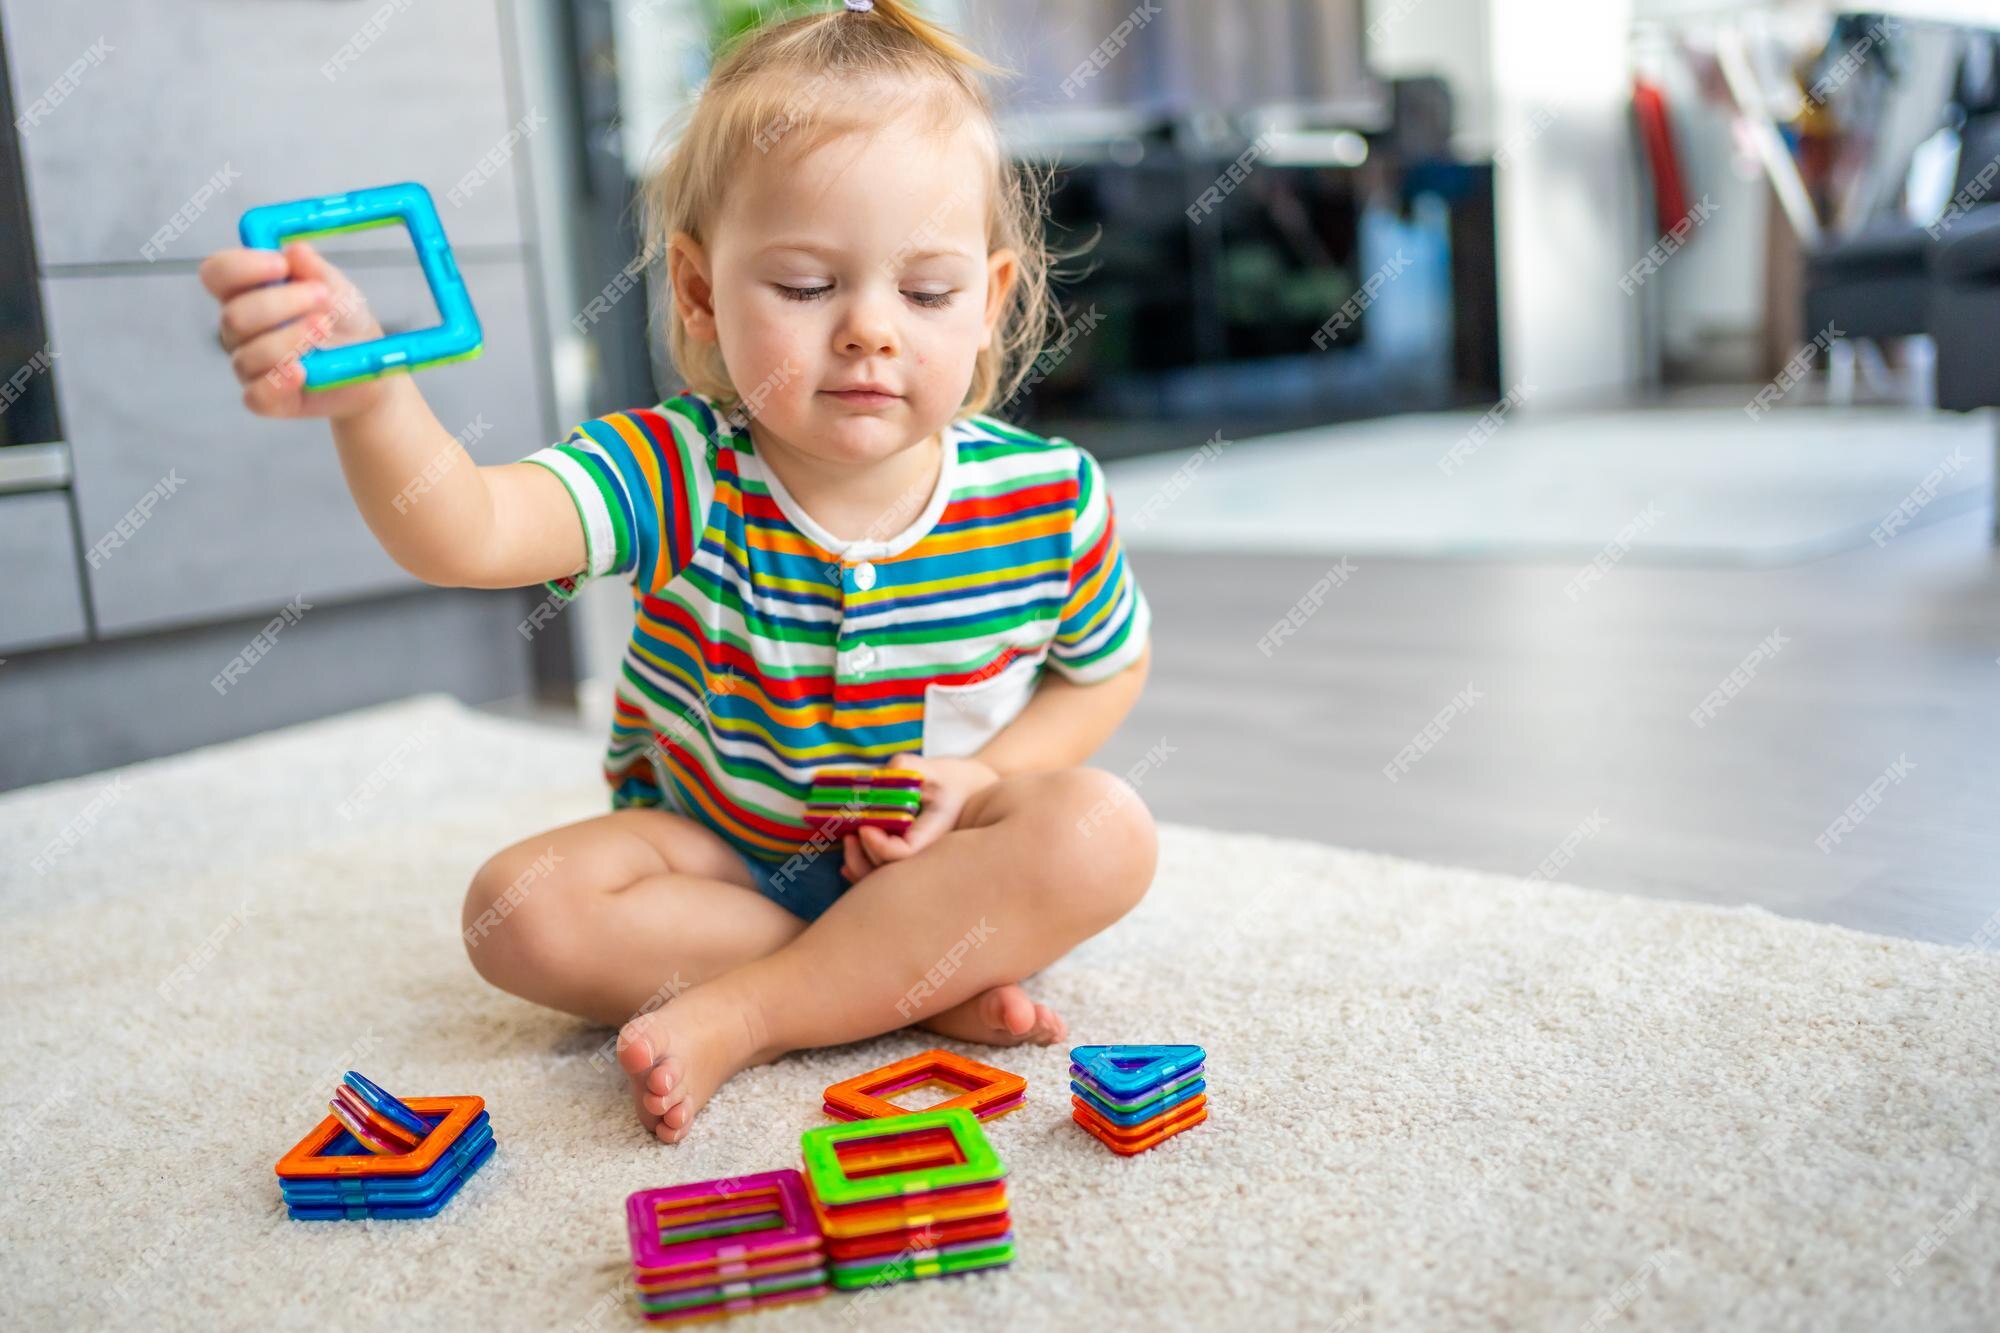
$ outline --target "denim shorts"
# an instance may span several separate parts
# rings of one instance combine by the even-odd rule
[[[784,861],[774,864],[747,856],[743,858],[759,892],[806,922],[814,921],[850,887],[841,872],[844,862],[844,846],[840,840],[817,851],[809,844]]]

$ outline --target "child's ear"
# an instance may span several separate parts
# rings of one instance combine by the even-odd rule
[[[668,273],[677,312],[689,335],[701,341],[715,341],[717,337],[712,284],[707,254],[701,244],[684,232],[675,234],[669,242]]]
[[[1019,278],[1020,270],[1017,253],[1010,249],[993,251],[989,258],[989,275],[986,306],[984,313],[986,344],[991,345],[1013,288]]]

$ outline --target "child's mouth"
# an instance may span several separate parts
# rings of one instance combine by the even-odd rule
[[[853,407],[863,409],[879,409],[900,401],[900,395],[873,388],[822,391],[828,397]]]

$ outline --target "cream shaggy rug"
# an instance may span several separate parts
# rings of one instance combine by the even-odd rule
[[[1282,841],[1170,827],[1157,886],[1138,913],[1039,979],[1038,992],[1069,1015],[1077,1041],[1197,1041],[1209,1048],[1212,1120],[1150,1155],[1117,1160],[1067,1121],[1061,1050],[1009,1052],[997,1062],[1030,1078],[1030,1106],[991,1128],[1010,1173],[1021,1258],[1011,1270],[757,1316],[757,1328],[1212,1327],[1335,1330],[1487,1328],[1992,1329],[1999,1308],[2000,959],[1738,911],[1649,902]],[[620,1078],[591,1062],[608,1035],[487,990],[457,941],[459,894],[483,855],[526,831],[600,809],[593,742],[424,700],[0,799],[0,997],[0,1327],[632,1329],[621,1202],[632,1189],[791,1165],[826,1084],[931,1044],[908,1036],[786,1060],[725,1087],[678,1150],[641,1135]],[[284,1218],[271,1166],[313,1123],[341,1070],[352,1066],[409,1095],[478,1093],[488,1101],[500,1152],[442,1215],[427,1221],[297,1224]]]

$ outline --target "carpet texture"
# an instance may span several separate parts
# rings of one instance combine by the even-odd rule
[[[1147,1156],[1118,1160],[1067,1122],[1062,1050],[1007,1052],[997,1062],[1029,1077],[1029,1106],[990,1129],[1010,1172],[1021,1259],[1001,1274],[912,1285],[758,1317],[757,1329],[993,1327],[1989,1329],[2000,1303],[1995,1107],[2000,1104],[2000,958],[1739,912],[1631,899],[1257,837],[1168,827],[1157,885],[1139,911],[1035,982],[1084,1042],[1191,1041],[1209,1048],[1212,1120]],[[791,1165],[826,1084],[932,1044],[907,1035],[784,1060],[725,1086],[679,1149],[653,1143],[635,1124],[621,1077],[592,1063],[609,1034],[493,993],[474,976],[457,940],[460,892],[486,853],[525,832],[601,809],[593,741],[419,701],[0,799],[0,997],[0,1326],[632,1329],[621,1202],[631,1189]],[[478,1093],[488,1100],[500,1152],[442,1215],[420,1222],[294,1223],[284,1218],[271,1166],[312,1124],[348,1066],[410,1095]]]

